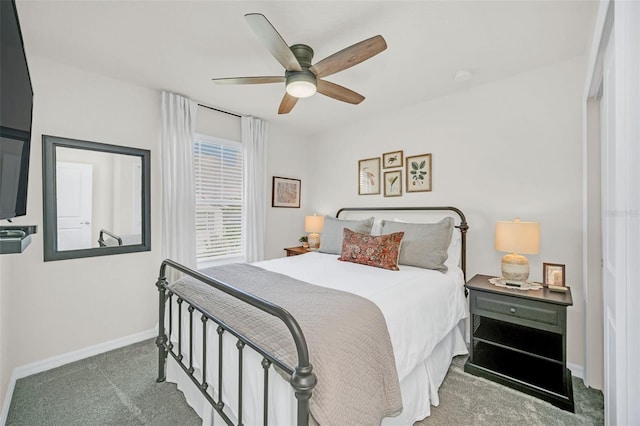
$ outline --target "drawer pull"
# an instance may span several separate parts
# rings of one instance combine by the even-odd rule
[[[516,313],[516,309],[515,307],[511,307],[510,310],[511,313]]]

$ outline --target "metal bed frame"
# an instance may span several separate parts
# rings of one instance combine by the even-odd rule
[[[112,239],[116,240],[118,246],[122,246],[123,242],[122,238],[118,235],[105,229],[101,229],[99,233],[99,237],[98,241],[99,247],[107,247],[107,244],[104,238],[105,235],[112,238]]]
[[[288,375],[297,400],[297,426],[309,426],[309,401],[317,381],[310,360],[307,344],[302,330],[294,317],[281,307],[167,259],[162,262],[156,286],[159,293],[159,331],[156,343],[158,350],[158,375],[157,382],[164,382],[166,378],[166,358],[170,354],[182,369],[193,382],[227,425],[235,425],[225,410],[225,403],[222,399],[223,343],[223,335],[227,332],[237,339],[236,345],[239,363],[238,372],[238,413],[237,426],[243,426],[242,414],[243,392],[242,383],[243,373],[242,364],[244,347],[249,346],[262,357],[264,399],[263,404],[263,425],[268,426],[268,398],[269,370],[273,364]],[[200,281],[279,319],[285,324],[291,334],[297,351],[298,363],[293,368],[285,364],[260,346],[260,342],[255,342],[225,323],[224,319],[206,310],[188,297],[170,288],[166,276],[166,272],[168,267]],[[342,208],[335,214],[338,218],[342,212],[354,211],[358,212],[397,211],[452,211],[460,217],[460,224],[455,226],[461,233],[461,268],[466,275],[466,233],[469,228],[463,213],[455,207],[355,207],[353,208]],[[206,325],[211,320],[217,325],[218,345],[217,361],[219,374],[217,378],[217,401],[207,390],[210,385],[207,381],[207,340]],[[178,320],[178,349],[174,351],[175,345],[169,340],[165,326],[165,316],[168,310],[169,322],[168,336],[173,334],[173,300],[176,296],[177,314],[180,320],[183,315],[183,304],[186,304],[189,317],[188,334],[188,365],[183,362],[183,330],[182,321]],[[202,325],[202,377],[196,377],[193,364],[194,314],[195,310],[199,314]]]

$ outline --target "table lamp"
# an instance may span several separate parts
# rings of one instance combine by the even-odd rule
[[[539,254],[540,230],[539,222],[521,222],[517,217],[513,222],[503,221],[496,222],[495,231],[495,250],[509,253],[503,256],[501,264],[502,276],[508,281],[515,281],[519,282],[526,281],[529,276],[529,264],[527,258],[521,254]]]
[[[324,220],[324,216],[318,216],[314,214],[313,216],[305,216],[305,232],[310,233],[308,236],[309,250],[317,250],[320,245],[320,237],[319,232],[322,232],[323,228]]]

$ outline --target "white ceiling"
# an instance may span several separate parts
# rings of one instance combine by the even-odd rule
[[[24,40],[29,55],[37,55],[154,89],[163,89],[184,94],[195,100],[231,111],[285,123],[308,133],[387,112],[499,79],[585,53],[590,40],[596,8],[594,1],[518,1],[279,1],[55,1],[17,0]],[[288,44],[305,43],[315,50],[314,63],[345,47],[377,34],[384,36],[389,49],[371,59],[326,79],[362,93],[366,98],[359,106],[350,105],[318,95],[300,101],[289,115],[277,116],[277,109],[284,92],[284,84],[237,86],[214,85],[209,79],[216,77],[283,75],[283,68],[260,42],[242,16],[250,12],[261,12],[268,18]],[[472,70],[474,78],[470,82],[458,83],[451,78],[460,69]]]

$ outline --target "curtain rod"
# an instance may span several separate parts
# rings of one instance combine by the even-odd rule
[[[219,112],[234,116],[239,118],[243,117],[241,115],[234,113],[226,111],[216,108],[206,105],[198,103],[198,107],[199,106],[213,110]]]

